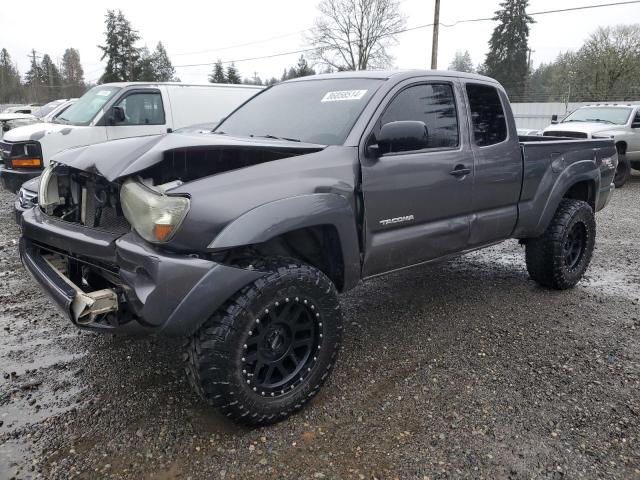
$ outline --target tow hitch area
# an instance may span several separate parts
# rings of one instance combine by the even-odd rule
[[[118,300],[116,292],[110,289],[103,289],[90,292],[85,292],[68,278],[65,274],[67,268],[65,260],[59,256],[51,255],[47,255],[42,257],[56,273],[69,285],[77,292],[71,304],[71,312],[73,316],[73,320],[80,325],[87,325],[93,323],[99,316],[118,310]]]

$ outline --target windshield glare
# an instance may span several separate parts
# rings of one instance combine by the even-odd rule
[[[55,123],[59,123],[75,125],[88,125],[102,108],[116,93],[121,88],[119,87],[96,86],[83,95],[76,103],[71,106],[54,120]]]
[[[51,112],[58,106],[66,101],[67,100],[56,100],[48,103],[38,109],[37,111],[33,113],[34,116],[38,118],[42,118],[49,114]]]
[[[292,82],[276,85],[253,98],[233,113],[214,130],[215,133],[239,136],[274,137],[325,145],[342,145],[344,141],[370,98],[381,84],[382,80],[364,79],[318,79]]]
[[[610,107],[589,107],[576,110],[564,119],[563,122],[598,122],[622,125],[626,124],[633,109],[630,108]]]

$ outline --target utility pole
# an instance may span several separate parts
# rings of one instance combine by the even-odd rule
[[[437,67],[438,42],[439,28],[439,18],[440,4],[440,0],[435,0],[435,6],[433,32],[432,48],[431,65],[431,69],[435,70]]]
[[[37,59],[41,57],[37,57],[35,49],[32,49],[31,55],[29,55],[32,61],[31,68],[33,72],[34,76],[32,85],[34,90],[35,102],[37,103],[39,99],[38,92],[38,87],[40,80],[38,73]]]

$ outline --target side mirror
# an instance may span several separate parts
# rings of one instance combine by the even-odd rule
[[[121,123],[125,121],[126,119],[125,113],[123,107],[119,106],[114,106],[111,110],[111,119],[113,124],[117,123]]]
[[[551,124],[558,124],[558,116],[557,114],[553,114],[551,118]]]
[[[383,125],[377,137],[377,145],[369,147],[369,150],[378,154],[412,151],[426,149],[429,145],[428,141],[429,137],[427,127],[423,121],[396,121]]]

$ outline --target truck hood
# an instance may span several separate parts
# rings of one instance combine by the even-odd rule
[[[545,128],[543,132],[550,131],[559,131],[580,132],[590,134],[615,130],[625,127],[622,125],[614,125],[597,122],[567,122],[551,125]]]
[[[22,119],[33,119],[37,118],[35,116],[30,114],[14,113],[0,113],[0,121],[8,121]]]
[[[11,141],[18,141],[39,140],[43,137],[55,133],[61,133],[65,135],[69,133],[76,128],[87,128],[68,125],[49,123],[39,122],[19,127],[9,131],[4,135],[4,140]],[[36,117],[28,116],[27,117],[35,118]]]
[[[99,174],[110,182],[142,171],[163,161],[169,153],[184,154],[187,162],[190,152],[217,153],[217,157],[224,156],[225,151],[242,151],[248,154],[254,154],[256,164],[267,161],[320,151],[327,147],[322,145],[253,137],[234,137],[227,135],[204,133],[172,133],[160,136],[135,137],[68,149],[54,156],[51,161],[64,164],[79,170]],[[251,159],[234,167],[241,168],[251,164]],[[233,164],[216,172],[233,169]],[[211,158],[210,163],[216,162],[218,158]]]

